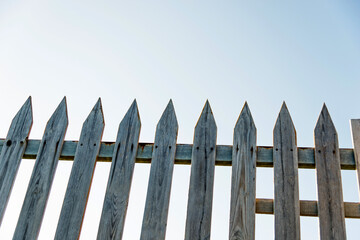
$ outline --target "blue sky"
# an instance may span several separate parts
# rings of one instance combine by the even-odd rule
[[[232,144],[232,131],[245,99],[249,104],[258,131],[258,145],[272,145],[272,131],[282,101],[286,101],[297,131],[298,146],[313,146],[313,130],[323,103],[326,103],[338,132],[340,147],[352,147],[349,119],[359,118],[360,58],[360,5],[358,1],[201,1],[193,2],[137,1],[6,1],[0,2],[0,104],[3,114],[0,120],[0,137],[4,137],[13,116],[29,95],[33,96],[34,123],[30,138],[40,139],[46,122],[63,96],[67,96],[70,123],[67,131],[66,140],[78,139],[82,123],[98,98],[102,98],[106,125],[103,140],[114,141],[119,123],[134,98],[138,101],[142,125],[140,142],[153,142],[156,124],[169,99],[173,100],[179,123],[178,143],[192,143],[193,130],[205,101],[209,99],[218,127],[218,144]],[[168,239],[182,239],[186,207],[189,167],[178,165],[175,169],[172,200],[169,215]],[[223,239],[227,236],[230,172],[229,167],[217,167],[216,174],[212,239]],[[126,225],[125,239],[136,239],[141,222],[144,199],[129,205],[128,219],[130,223]],[[89,209],[95,208],[93,216],[97,216],[96,204],[101,204],[101,191],[107,179],[108,165],[98,164],[93,187],[100,186],[90,194]],[[138,164],[135,171],[131,200],[145,198],[149,166]],[[316,199],[315,170],[301,170],[300,176],[300,199]],[[272,169],[258,169],[257,197],[272,197]],[[358,201],[355,172],[351,171],[343,172],[344,194],[345,201]],[[266,239],[273,231],[273,216],[258,216],[258,222],[257,239]],[[317,220],[313,218],[302,218],[303,238],[317,236]],[[347,220],[348,238],[353,240],[360,231],[354,226],[359,220]],[[84,228],[91,233],[82,235],[82,239],[90,239],[97,222],[92,222],[85,216]],[[65,179],[71,166],[59,163],[58,179]],[[0,231],[3,237],[13,231],[10,223],[6,231],[3,225]],[[39,236],[45,238],[54,230],[42,231]],[[14,206],[13,215],[22,208],[20,199],[18,206]],[[25,171],[30,172],[31,163],[26,161],[29,166]],[[315,185],[309,189],[301,185]],[[104,183],[95,184],[100,178]],[[26,181],[25,172],[20,175]],[[56,193],[62,194],[59,188]]]

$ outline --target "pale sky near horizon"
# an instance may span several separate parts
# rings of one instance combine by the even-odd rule
[[[5,138],[12,118],[30,94],[33,100],[34,124],[30,135],[30,139],[41,139],[46,122],[63,97],[67,96],[69,123],[66,140],[75,140],[79,138],[82,124],[98,98],[102,98],[105,120],[104,141],[115,141],[118,125],[133,100],[137,99],[142,124],[140,142],[153,142],[156,124],[169,99],[173,100],[179,124],[178,143],[192,143],[193,129],[207,98],[209,99],[218,128],[217,144],[232,144],[233,127],[245,101],[249,104],[257,129],[257,142],[259,146],[272,145],[272,131],[282,102],[286,101],[297,131],[298,147],[314,146],[313,131],[322,106],[325,101],[338,132],[340,147],[352,148],[349,122],[350,118],[360,118],[360,3],[356,1],[227,1],[168,2],[162,1],[43,1],[4,0],[0,2],[0,107],[2,114],[0,121],[0,138]],[[190,166],[175,166],[166,239],[183,239]],[[139,239],[150,164],[136,164],[124,238],[126,240]],[[216,167],[212,239],[227,239],[230,196],[230,167]],[[97,164],[81,239],[95,239],[110,164]],[[19,171],[16,189],[5,217],[6,222],[0,228],[0,239],[11,239],[30,175],[33,161],[25,160]],[[60,205],[72,163],[60,163],[48,206]],[[257,198],[273,198],[273,168],[257,169]],[[300,170],[300,199],[317,199],[315,170]],[[355,171],[343,171],[344,201],[359,201]],[[273,215],[257,215],[256,239],[273,239]],[[52,207],[53,211],[47,211],[39,239],[52,239],[60,209]],[[301,217],[302,239],[318,239],[318,219]],[[349,239],[355,239],[360,233],[359,220],[346,220]]]

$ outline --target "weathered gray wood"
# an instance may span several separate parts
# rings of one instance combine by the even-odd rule
[[[234,130],[232,154],[232,174],[230,212],[230,217],[229,240],[251,240],[255,239],[255,207],[256,185],[256,128],[248,105],[245,103],[235,126]]]
[[[318,215],[318,201],[300,200],[300,215],[302,216],[317,217]],[[256,199],[256,213],[261,214],[274,214],[274,210],[273,207],[274,203],[273,199]],[[355,218],[359,219],[360,217],[360,204],[356,202],[344,202],[345,213],[345,217],[348,218]]]
[[[66,192],[59,220],[56,232],[55,239],[59,240],[68,239],[66,240],[78,239],[80,233],[90,187],[97,157],[100,147],[100,142],[102,137],[104,126],[104,121],[101,103],[101,100],[99,99],[86,120],[83,125],[79,142],[75,155],[75,157]]]
[[[172,178],[176,147],[176,142],[178,130],[178,125],[172,101],[170,100],[157,126],[151,166],[145,207],[140,240],[160,240],[165,239],[167,220],[170,195]]]
[[[135,100],[120,124],[116,142],[113,155],[113,159],[109,177],[99,228],[98,232],[97,239],[101,240],[108,239],[122,239],[124,223],[127,209],[130,190],[133,173],[137,151],[141,125],[136,102]]]
[[[29,135],[32,125],[33,121],[32,116],[32,111],[31,96],[26,101],[13,119],[11,124],[1,152],[0,159],[0,225],[2,220],[13,185],[23,154],[26,148],[27,143],[27,139]]]
[[[321,239],[346,239],[345,223],[344,216],[344,208],[342,192],[342,188],[340,166],[340,160],[338,142],[337,132],[326,107],[324,103],[324,105],[315,128],[315,155],[317,175],[319,219],[320,225],[320,233]]]
[[[298,174],[298,159],[296,139],[296,132],[288,110],[284,101],[275,125],[273,134],[274,148],[273,154],[274,164],[274,189],[275,195],[274,204],[275,226],[275,239],[279,240],[296,239],[300,239],[300,208],[299,197]]]
[[[298,147],[298,168],[316,169],[315,168],[314,148],[308,147]],[[273,146],[257,146],[256,154],[257,156],[257,167],[273,167]],[[216,159],[215,164],[219,166],[231,166],[232,162],[232,146],[228,145],[217,145],[216,150]],[[191,165],[192,144],[177,144],[175,159],[175,164]],[[139,143],[136,159],[136,163],[150,163],[154,144],[152,143]],[[355,162],[353,149],[344,148],[340,148],[341,169],[348,170],[355,170]],[[102,142],[97,161],[106,162],[111,162],[115,144],[114,142]],[[64,160],[73,161],[78,141],[65,141],[63,147],[60,160]],[[23,158],[26,159],[35,159],[40,145],[40,140],[29,140]],[[0,139],[0,152],[4,143],[4,139]]]
[[[360,119],[351,119],[352,138],[353,139],[354,153],[355,160],[357,173],[359,191],[360,193]]]
[[[33,171],[19,218],[13,239],[36,239],[38,235],[51,186],[64,140],[65,134],[68,124],[67,110],[66,103],[66,99],[64,98],[59,105],[47,123],[46,128],[41,143]]]
[[[188,200],[186,224],[185,235],[185,240],[210,240],[213,191],[215,163],[215,154],[217,133],[217,129],[215,121],[209,102],[207,100],[195,128],[193,149],[191,163],[191,171],[189,193]]]

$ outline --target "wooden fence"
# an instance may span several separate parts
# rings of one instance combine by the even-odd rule
[[[356,169],[359,175],[360,145],[360,120],[351,120],[355,149],[339,149],[337,134],[325,104],[315,127],[315,148],[297,148],[295,127],[284,102],[275,125],[273,147],[256,146],[256,128],[247,104],[243,108],[235,126],[233,146],[216,145],[217,129],[209,103],[207,101],[196,125],[193,144],[176,144],[178,128],[175,112],[171,100],[166,108],[157,126],[154,144],[139,143],[140,120],[135,100],[119,125],[116,142],[101,142],[104,122],[100,98],[83,124],[79,141],[63,141],[68,124],[66,99],[64,98],[48,122],[42,140],[27,140],[32,124],[32,113],[30,97],[15,116],[5,139],[0,140],[1,149],[0,162],[0,220],[2,220],[16,174],[22,158],[36,159],[13,239],[37,239],[58,160],[72,160],[73,164],[56,232],[55,239],[78,239],[80,232],[96,161],[112,162],[98,233],[98,239],[121,239],[123,231],[130,189],[135,162],[151,163],[150,174],[140,240],[165,238],[173,168],[175,164],[191,164],[191,171],[186,223],[185,239],[210,239],[214,175],[215,165],[232,166],[229,232],[229,239],[255,239],[255,214],[275,214],[275,239],[300,239],[300,216],[319,216],[320,239],[346,239],[345,218],[360,218],[360,203],[343,202],[342,187],[340,169]],[[316,168],[318,197],[318,201],[299,201],[298,168]],[[274,199],[255,199],[256,167],[274,167]]]

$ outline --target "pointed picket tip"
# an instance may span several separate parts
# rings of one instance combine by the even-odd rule
[[[32,98],[33,97],[29,96],[23,105],[20,110],[21,112],[21,109],[28,108],[32,108]]]
[[[101,109],[101,113],[102,111],[102,105],[101,98],[99,97],[94,107],[93,106],[93,110],[97,109]]]
[[[57,121],[58,122],[63,124],[67,126],[68,125],[68,121],[67,104],[66,97],[64,97],[54,112],[50,118],[47,123],[47,126],[52,123]]]
[[[333,130],[336,135],[337,135],[336,129],[334,124],[332,120],[328,110],[326,104],[324,103],[320,114],[318,118],[317,123],[315,127],[315,133],[319,132],[323,132],[325,129],[325,125],[327,130]]]
[[[130,110],[134,110],[138,115],[139,120],[140,118],[138,108],[137,101],[138,100],[134,99],[129,109]]]
[[[215,120],[210,104],[208,100],[206,100],[206,102],[202,110],[202,112],[199,118],[195,127],[195,129],[199,127],[203,127],[205,123],[209,123],[210,125],[216,129],[217,128]]]
[[[29,108],[30,107],[31,109],[32,105],[32,98],[30,95],[25,102],[22,107],[22,108],[26,107],[24,108]]]
[[[131,121],[129,120],[135,121],[139,123],[140,126],[141,124],[140,116],[139,114],[138,107],[136,99],[134,99],[134,100],[129,108],[120,124],[120,126],[126,122]]]
[[[245,113],[243,114],[250,115],[251,117],[251,112],[247,102],[246,100],[240,114]]]
[[[283,117],[289,117],[291,119],[289,111],[285,102],[284,100],[280,110],[278,117],[278,118]]]
[[[176,115],[172,100],[170,98],[170,100],[159,121],[157,125],[157,129],[162,126],[166,125],[170,125],[176,128],[177,131],[178,127],[178,124]]]
[[[91,119],[96,118],[96,120],[97,122],[102,124],[103,125],[105,124],[104,119],[103,111],[102,106],[101,99],[100,97],[94,106],[92,110],[85,121],[84,124],[90,120]]]
[[[278,116],[274,129],[274,130],[279,127],[281,127],[281,123],[285,122],[293,128],[295,132],[295,127],[288,109],[286,104],[284,100],[283,103],[279,113]]]
[[[139,112],[137,102],[135,98],[131,105],[128,111],[125,116],[129,114],[130,115],[132,113],[134,117],[136,114],[136,118],[137,118],[139,122],[141,122]]]
[[[30,95],[26,100],[22,107],[30,108],[29,107],[31,108],[32,106],[32,99]]]
[[[7,138],[12,136],[12,134],[17,133],[17,135],[21,138],[22,138],[26,137],[29,133],[31,129],[33,122],[32,103],[32,99],[30,95],[27,100],[25,102],[12,120],[9,131],[7,137]],[[20,125],[19,122],[23,122]]]
[[[235,128],[233,129],[238,129],[242,123],[243,122],[245,121],[246,122],[253,128],[256,129],[255,123],[254,121],[249,107],[247,102],[246,100],[242,109],[235,125]]]
[[[138,108],[137,101],[138,100],[134,99],[130,107],[130,109],[135,108],[137,111]]]
[[[68,120],[67,103],[66,97],[64,97],[58,106],[54,113],[57,112],[62,113],[60,114],[66,117],[66,123]]]
[[[60,106],[63,107],[67,108],[67,103],[66,96],[64,96],[59,105],[60,108]]]
[[[25,102],[15,116],[12,121],[13,124],[15,120],[19,120],[17,119],[24,114],[26,114],[26,120],[29,121],[30,119],[31,123],[33,121],[32,110],[32,99],[30,95]]]

